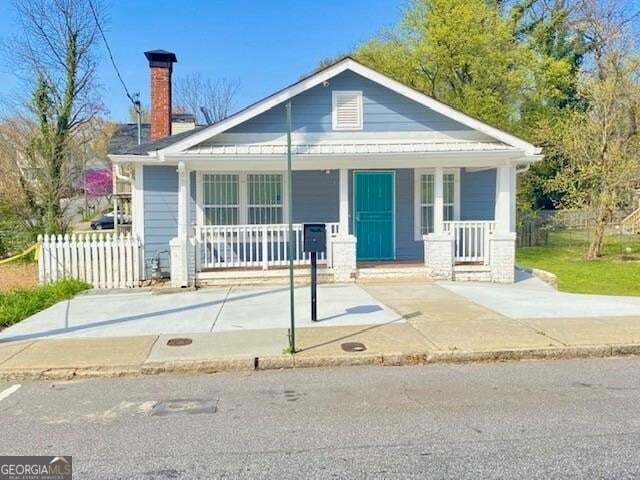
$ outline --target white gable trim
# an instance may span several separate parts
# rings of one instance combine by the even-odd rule
[[[527,155],[538,155],[541,149],[521,139],[469,116],[451,107],[361,64],[350,58],[345,59],[307,78],[264,99],[241,111],[219,122],[158,151],[159,157],[164,159],[164,154],[181,152],[230,129],[320,84],[345,71],[350,70],[460,123],[516,148],[520,149]]]

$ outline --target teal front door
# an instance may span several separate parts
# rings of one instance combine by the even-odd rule
[[[357,260],[393,260],[395,256],[394,235],[394,173],[382,171],[354,172],[353,184],[354,206],[354,232],[357,239]]]

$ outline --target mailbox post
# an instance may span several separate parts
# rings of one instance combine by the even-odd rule
[[[311,317],[312,321],[317,321],[317,252],[326,252],[326,228],[325,224],[304,224],[303,236],[304,252],[310,253],[311,257]]]

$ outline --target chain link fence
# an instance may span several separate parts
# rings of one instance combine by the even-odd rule
[[[583,241],[587,244],[595,225],[595,216],[593,212],[588,210],[543,210],[519,215],[517,225],[517,247],[548,246],[553,243],[554,235],[549,235],[555,232],[567,232],[562,238],[569,238],[575,241]],[[621,210],[613,213],[607,225],[606,235],[622,235],[621,222],[630,212]]]

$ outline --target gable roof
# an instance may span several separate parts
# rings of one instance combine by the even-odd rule
[[[459,111],[358,62],[349,56],[267,97],[216,123],[196,131],[189,132],[189,135],[172,137],[144,145],[148,153],[156,149],[161,159],[165,154],[178,153],[188,149],[257,116],[266,111],[322,83],[347,70],[352,71],[362,76],[460,123],[508,145],[523,151],[528,156],[535,156],[539,154],[541,149],[528,142]]]

